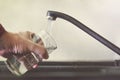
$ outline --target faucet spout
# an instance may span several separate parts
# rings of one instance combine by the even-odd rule
[[[48,19],[52,20],[56,20],[57,18],[61,18],[68,21],[73,24],[75,25],[80,29],[87,33],[94,38],[103,44],[110,49],[115,52],[119,55],[120,55],[120,48],[108,40],[103,37],[99,34],[94,31],[79,21],[72,17],[66,14],[60,12],[54,11],[49,11],[47,12],[47,16],[49,16],[49,18]]]

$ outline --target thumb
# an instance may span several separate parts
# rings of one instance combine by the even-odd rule
[[[6,31],[0,23],[0,37],[5,31],[6,33]],[[0,50],[0,56],[2,56],[5,52],[5,50],[1,49]]]
[[[0,37],[5,31],[6,33],[6,31],[0,23]]]
[[[49,57],[47,51],[43,46],[39,45],[36,43],[31,42],[28,46],[28,49],[32,52],[38,55],[40,55],[38,56],[45,59],[49,59],[47,58]]]

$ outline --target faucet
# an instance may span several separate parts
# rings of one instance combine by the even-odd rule
[[[103,37],[99,34],[94,31],[79,21],[72,17],[66,14],[60,12],[54,11],[48,11],[47,14],[49,20],[56,20],[57,18],[61,18],[65,20],[70,22],[71,23],[75,25],[80,29],[87,33],[91,36],[97,40],[110,49],[119,55],[120,55],[120,48],[108,40]]]

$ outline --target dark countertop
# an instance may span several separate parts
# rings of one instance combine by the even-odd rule
[[[4,79],[5,80],[120,80],[120,68],[118,62],[44,62],[40,63],[38,68],[28,72],[24,75],[19,77],[17,77],[9,72],[9,71],[4,63],[5,62],[0,62],[0,80]]]

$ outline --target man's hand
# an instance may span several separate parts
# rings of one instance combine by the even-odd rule
[[[47,59],[48,57],[47,51],[46,50],[43,45],[41,40],[38,42],[41,44],[35,43],[32,41],[33,37],[35,34],[27,31],[25,32],[15,33],[7,32],[2,26],[1,24],[0,27],[1,29],[2,27],[4,31],[2,35],[0,35],[0,55],[7,58],[9,57],[9,55],[13,54],[11,55],[16,54],[23,54],[27,52],[32,52],[39,55],[41,58]]]

